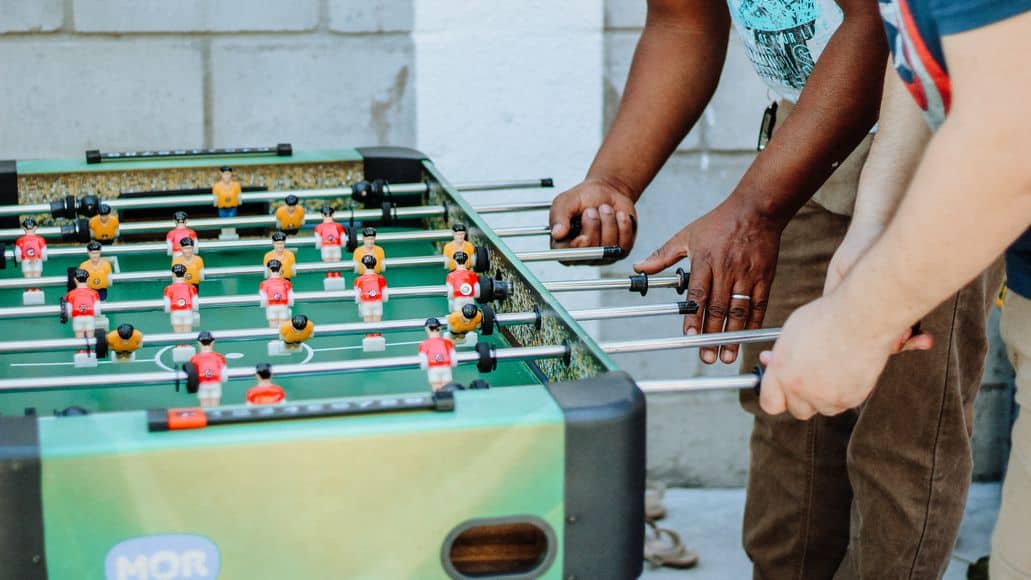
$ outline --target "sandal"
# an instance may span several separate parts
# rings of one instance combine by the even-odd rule
[[[651,535],[646,532],[644,548],[644,558],[656,568],[662,566],[679,569],[687,569],[696,566],[699,560],[698,555],[684,546],[679,535],[671,530],[657,527],[653,522],[646,522],[652,531]],[[669,539],[664,541],[664,536]]]
[[[653,521],[661,519],[665,517],[668,512],[662,502],[666,489],[663,483],[647,479],[644,499],[645,513],[645,517],[647,521]]]

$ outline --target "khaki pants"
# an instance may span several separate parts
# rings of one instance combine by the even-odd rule
[[[1009,291],[1003,309],[1001,329],[1010,359],[1016,371],[1017,401],[1021,409],[1012,431],[1012,446],[1006,477],[1004,482],[1002,502],[992,541],[992,551],[990,561],[990,575],[993,580],[1031,579],[1031,300]]]
[[[743,390],[742,405],[755,415],[743,533],[744,548],[753,562],[754,579],[927,579],[943,575],[959,529],[972,471],[971,446],[973,403],[979,389],[987,346],[986,319],[1001,283],[1001,260],[921,320],[923,329],[937,337],[932,351],[903,353],[892,358],[866,404],[838,416],[799,421],[787,415],[769,416],[760,411],[755,394]],[[793,310],[821,296],[828,263],[849,226],[859,173],[869,147],[869,137],[788,225],[783,234],[776,275],[764,327],[781,326]],[[742,368],[751,370],[769,344],[743,345]],[[878,305],[893,297],[870,295],[866,315],[877,316]]]

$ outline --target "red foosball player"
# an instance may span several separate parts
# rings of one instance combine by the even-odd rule
[[[457,366],[457,356],[453,342],[441,336],[441,322],[435,318],[428,318],[425,323],[425,329],[428,337],[419,346],[420,367],[427,371],[428,380],[433,391],[437,391],[452,381],[452,368]]]
[[[226,360],[224,356],[214,351],[214,345],[215,339],[210,331],[201,331],[196,338],[199,345],[199,352],[190,358],[189,362],[196,368],[198,377],[198,397],[201,407],[211,407],[219,405],[222,393],[222,385],[224,381],[224,372],[226,365]]]
[[[452,312],[448,317],[448,324],[449,330],[448,335],[455,343],[462,344],[475,344],[477,340],[477,336],[474,331],[479,328],[482,322],[483,315],[480,309],[474,304],[464,304],[460,310]]]
[[[181,250],[180,243],[182,239],[187,237],[193,239],[195,252],[198,247],[198,237],[195,231],[187,227],[188,221],[188,216],[186,212],[182,211],[176,211],[173,217],[176,226],[166,234],[166,242],[167,254],[171,256],[177,256],[181,254]]]
[[[480,287],[477,275],[466,267],[467,254],[460,251],[452,255],[457,267],[446,276],[447,293],[449,304],[449,312],[460,310],[465,304],[473,304],[480,295]]]
[[[386,278],[376,273],[377,259],[371,255],[364,255],[361,262],[365,272],[354,281],[355,299],[358,305],[359,315],[364,322],[376,322],[382,320],[383,312],[383,303],[388,300],[388,291]],[[378,333],[369,333],[363,340],[363,350],[367,352],[372,351],[384,351],[386,346],[384,337]]]
[[[268,262],[267,267],[270,273],[270,277],[262,282],[259,287],[260,305],[266,309],[267,320],[271,328],[277,328],[291,318],[291,308],[294,302],[294,294],[291,282],[283,278],[281,273],[282,265],[279,260],[273,259]]]
[[[283,323],[280,327],[280,341],[273,341],[269,343],[268,350],[270,356],[275,356],[298,352],[301,348],[301,345],[313,336],[314,328],[313,322],[309,320],[306,315],[295,315],[290,321]]]
[[[337,262],[341,261],[343,239],[346,234],[346,229],[341,225],[335,222],[333,218],[334,212],[333,208],[327,205],[322,208],[322,223],[315,227],[314,235],[315,247],[321,250],[322,262]],[[346,283],[342,280],[339,272],[327,272],[324,284],[325,290],[341,290],[346,289]]]
[[[114,330],[108,333],[106,338],[109,350],[113,353],[115,362],[132,362],[135,358],[135,352],[142,346],[143,336],[141,332],[130,324],[121,324]]]
[[[23,235],[16,240],[14,250],[15,261],[20,263],[23,275],[27,279],[39,278],[42,276],[43,262],[47,260],[47,245],[45,239],[36,234],[37,228],[37,222],[32,218],[27,218],[22,221]],[[44,303],[44,293],[42,289],[36,288],[29,288],[23,294],[23,305],[39,305]]]
[[[376,244],[376,228],[368,226],[363,229],[362,236],[363,234],[362,246],[358,247],[353,253],[354,271],[358,273],[364,272],[361,261],[364,256],[369,255],[373,256],[377,260],[375,271],[378,275],[386,270],[385,253],[382,247]]]
[[[80,268],[75,270],[73,276],[76,287],[68,292],[64,297],[63,308],[65,308],[65,316],[71,319],[74,336],[78,338],[85,338],[93,335],[96,328],[95,316],[100,315],[100,297],[96,291],[88,287],[89,273]],[[80,351],[75,354],[74,362],[76,367],[87,366],[93,366],[97,364],[96,357],[88,351]]]
[[[458,252],[463,252],[466,257],[464,261],[467,268],[471,268],[472,264],[471,260],[475,252],[474,246],[467,240],[467,229],[465,224],[457,223],[452,226],[452,231],[453,239],[444,246],[442,254],[448,258],[444,266],[449,270],[454,270],[456,266],[456,262],[454,255]]]
[[[199,285],[205,278],[204,265],[204,260],[195,254],[195,242],[192,238],[186,237],[179,240],[180,248],[180,254],[172,258],[172,265],[183,265],[186,269],[186,281],[193,286],[199,295]]]
[[[271,366],[267,363],[259,363],[256,367],[256,374],[257,384],[246,391],[246,405],[251,406],[260,405],[277,404],[285,402],[285,392],[282,387],[271,382]]]
[[[224,165],[220,170],[220,179],[212,185],[212,193],[214,198],[213,203],[218,210],[218,217],[223,218],[231,218],[236,217],[240,203],[240,194],[242,190],[240,183],[233,178],[233,168]],[[235,228],[222,228],[219,239],[224,240],[234,240],[239,238]]]
[[[192,331],[194,325],[199,323],[199,304],[197,291],[195,287],[187,282],[185,277],[187,272],[186,267],[181,264],[172,265],[173,282],[164,289],[164,311],[169,313],[173,331],[177,333],[187,333]],[[172,353],[174,362],[183,362],[189,359],[195,351],[191,345],[180,345],[173,349]]]
[[[120,223],[118,217],[112,214],[112,209],[107,203],[100,203],[98,210],[98,215],[91,217],[88,223],[92,238],[104,244],[109,244],[117,237]]]
[[[279,261],[282,266],[281,273],[282,277],[288,280],[292,279],[296,262],[296,257],[294,253],[286,248],[286,242],[287,236],[283,231],[278,231],[273,233],[271,238],[273,249],[266,253],[263,258],[263,263],[266,267],[265,276],[269,277],[268,265],[269,261],[274,259]]]

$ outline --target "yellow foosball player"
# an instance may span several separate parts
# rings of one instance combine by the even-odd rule
[[[457,252],[463,252],[466,257],[466,268],[472,268],[472,258],[475,254],[475,249],[472,243],[467,240],[467,229],[465,224],[457,223],[452,226],[453,237],[452,241],[445,244],[442,254],[448,258],[445,265],[448,270],[453,270],[457,267],[453,256]]]
[[[213,185],[212,190],[214,205],[218,210],[219,218],[231,218],[236,217],[240,203],[240,194],[242,190],[240,183],[233,178],[233,168],[224,165],[220,170],[220,179]],[[239,238],[235,228],[223,228],[218,239],[227,240],[234,240]]]
[[[290,194],[285,199],[285,205],[278,208],[275,212],[275,217],[279,229],[291,235],[295,235],[304,224],[305,216],[305,211],[304,207],[299,205],[299,200],[296,195]]]
[[[278,260],[281,265],[281,275],[284,279],[289,280],[293,278],[296,259],[295,253],[285,248],[287,236],[283,231],[276,231],[271,237],[273,249],[265,254],[262,261],[266,268],[265,273],[266,278],[270,277],[270,272],[268,268],[268,263],[272,260]]]
[[[114,355],[114,362],[129,362],[135,359],[135,352],[142,346],[143,335],[139,330],[134,328],[132,324],[121,324],[114,330],[108,333],[106,337],[108,348]]]
[[[172,261],[172,266],[179,264],[183,265],[186,269],[186,281],[195,287],[199,293],[199,285],[204,279],[204,262],[202,258],[195,254],[194,245],[194,241],[190,238],[185,238],[180,241],[181,255],[174,257]]]
[[[78,267],[88,272],[89,276],[88,287],[98,292],[101,301],[106,301],[108,291],[110,284],[110,276],[113,270],[112,264],[108,261],[103,259],[101,254],[102,250],[102,246],[99,241],[93,241],[87,243],[87,251],[88,259],[82,262]]]
[[[308,340],[313,336],[314,328],[314,323],[302,314],[292,316],[291,320],[282,324],[279,329],[281,340],[273,341],[268,344],[268,354],[271,356],[282,356],[298,352],[302,348],[302,344]]]
[[[449,330],[448,335],[456,344],[475,344],[477,341],[477,336],[475,332],[481,325],[483,318],[483,314],[476,304],[464,304],[460,310],[451,313],[447,318],[447,322]]]
[[[362,258],[367,255],[373,256],[376,260],[375,273],[380,274],[386,269],[385,258],[385,253],[382,247],[376,245],[376,228],[369,226],[363,229],[363,244],[353,252],[354,270],[355,273],[364,273],[364,267],[362,264]]]
[[[110,206],[104,202],[99,205],[98,215],[91,217],[88,223],[92,239],[96,240],[104,244],[112,243],[118,235],[120,222],[117,216],[113,214]]]

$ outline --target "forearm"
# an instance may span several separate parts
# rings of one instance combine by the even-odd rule
[[[876,121],[887,53],[883,30],[876,6],[853,2],[845,8],[845,18],[819,58],[793,111],[750,167],[731,196],[732,200],[743,203],[757,214],[785,224],[819,188],[868,133]]]
[[[889,223],[911,180],[931,136],[930,131],[918,107],[898,76],[888,67],[879,118],[878,130],[860,178],[856,203],[853,215],[853,223],[873,224],[881,229]]]
[[[716,88],[725,57],[729,31],[729,18],[725,3],[693,0],[685,7],[671,7],[654,0],[649,3],[648,19],[636,49],[627,82],[617,115],[586,177],[603,181],[636,200],[701,115]]]
[[[872,340],[888,339],[921,317],[975,276],[1002,252],[1028,225],[1031,214],[1031,171],[1023,158],[1024,132],[1012,124],[989,126],[977,116],[954,114],[930,143],[909,190],[885,233],[862,259],[835,294],[834,299],[842,302],[840,311],[855,318],[849,326]],[[878,304],[876,317],[868,315],[871,300]]]

